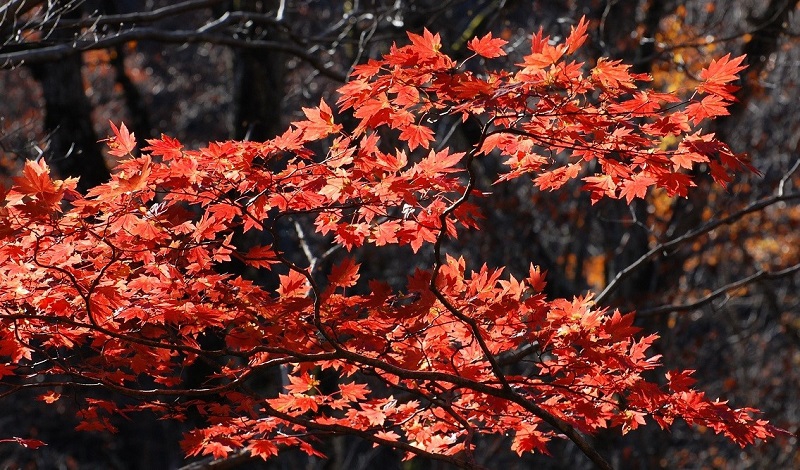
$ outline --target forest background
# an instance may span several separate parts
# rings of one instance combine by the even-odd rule
[[[607,200],[594,205],[576,187],[556,193],[538,192],[525,184],[499,186],[480,238],[463,247],[494,265],[524,271],[531,259],[548,271],[548,295],[570,297],[591,290],[601,293],[603,305],[638,311],[637,325],[662,336],[656,347],[668,368],[697,368],[698,388],[736,404],[758,406],[772,423],[796,433],[800,422],[800,316],[796,275],[800,261],[800,210],[797,203],[800,127],[797,110],[799,69],[797,1],[508,0],[264,1],[11,1],[0,7],[0,178],[7,187],[26,159],[44,158],[61,176],[80,176],[84,191],[106,180],[115,162],[100,140],[109,135],[108,120],[125,121],[141,142],[165,132],[192,148],[227,139],[265,140],[283,131],[289,122],[302,118],[301,107],[318,104],[321,96],[335,102],[334,92],[354,65],[386,52],[391,44],[425,28],[440,33],[445,49],[456,59],[468,56],[466,40],[490,32],[509,41],[507,64],[513,64],[530,49],[530,35],[539,28],[559,39],[585,14],[591,23],[586,60],[605,56],[634,64],[634,71],[654,75],[653,88],[669,91],[688,89],[698,82],[697,73],[716,56],[747,54],[747,68],[730,115],[713,123],[713,130],[737,152],[747,152],[761,175],[741,174],[725,188],[701,178],[687,198],[674,200],[658,190],[630,205]],[[2,443],[0,466],[35,468],[177,468],[187,464],[177,442],[191,425],[138,418],[120,426],[119,434],[77,433],[69,400],[52,407],[24,393],[3,398],[0,434],[34,436],[50,445],[34,450]],[[649,425],[626,435],[602,434],[593,442],[617,467],[640,468],[790,468],[800,466],[796,437],[786,437],[743,449],[707,431],[678,426],[669,434]],[[265,464],[241,456],[226,463],[244,468],[396,468],[401,465],[393,453],[341,437],[328,444],[328,462],[291,452]],[[479,456],[488,467],[580,468],[589,464],[567,444],[555,443],[552,457],[518,457],[501,444]],[[363,259],[373,272],[406,273],[401,260]],[[476,129],[444,122],[451,140],[469,142]],[[486,163],[480,177],[490,181],[499,170]],[[418,462],[413,468],[445,468],[440,462]]]

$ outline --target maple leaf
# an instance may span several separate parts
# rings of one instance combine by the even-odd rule
[[[123,157],[127,155],[132,155],[132,151],[136,149],[136,144],[135,135],[129,131],[124,123],[121,123],[119,129],[112,121],[108,121],[115,136],[106,140],[109,150],[109,154],[114,156]]]
[[[592,176],[584,177],[582,181],[586,181],[585,188],[591,192],[591,199],[593,205],[605,196],[615,198],[617,185],[614,180],[610,175],[600,175],[598,176]]]
[[[727,109],[730,103],[726,101],[719,95],[707,95],[699,102],[695,102],[688,105],[686,109],[687,114],[695,125],[704,119],[709,118],[713,118],[719,116],[729,115],[730,114]]]
[[[360,416],[366,419],[369,424],[373,426],[383,426],[386,421],[387,416],[380,403],[360,403],[361,410],[359,413]]]
[[[570,26],[570,33],[565,42],[566,53],[571,54],[581,47],[588,37],[587,32],[588,22],[585,16],[582,16],[577,26]]]
[[[591,74],[592,79],[599,83],[605,89],[609,89],[613,90],[618,88],[629,89],[636,88],[633,84],[633,76],[629,73],[630,65],[625,64],[620,60],[609,60],[605,58],[600,58],[597,62],[596,66],[592,69]]]
[[[568,181],[578,175],[581,169],[581,166],[576,164],[570,164],[557,168],[554,170],[542,173],[537,176],[534,181],[537,186],[543,190],[549,189],[554,190],[560,188]]]
[[[548,38],[542,38],[540,34],[536,36],[532,42],[532,53],[523,57],[524,72],[534,72],[558,63],[564,55],[564,49],[555,47],[548,43]]]
[[[346,258],[339,264],[333,267],[328,277],[329,282],[334,286],[341,287],[352,287],[356,284],[360,276],[358,271],[359,271],[360,264],[356,263],[352,258]]]
[[[391,122],[392,108],[388,97],[385,92],[370,95],[369,99],[363,101],[354,106],[355,109],[354,116],[362,120],[355,132],[356,135],[362,134],[369,128],[375,128],[387,123]]]
[[[279,295],[286,297],[304,297],[308,291],[309,288],[307,279],[303,274],[295,270],[290,270],[287,275],[279,275],[280,286],[278,290]]]
[[[125,192],[131,192],[144,189],[148,183],[148,178],[150,177],[152,169],[152,161],[150,155],[145,155],[136,160],[136,168],[131,171],[123,171],[117,174],[114,179],[118,182],[120,191]]]
[[[295,395],[291,394],[280,393],[277,398],[268,399],[267,401],[271,407],[279,411],[289,411],[293,410],[296,406]]]
[[[59,400],[61,396],[61,394],[56,392],[50,391],[40,396],[39,399],[45,402],[46,403],[51,404]]]
[[[157,156],[162,156],[164,160],[170,160],[178,158],[182,155],[182,151],[183,145],[176,139],[163,134],[161,134],[161,139],[146,139],[146,141],[149,145],[141,150],[148,151]]]
[[[493,38],[491,31],[481,38],[474,38],[469,41],[467,45],[468,48],[480,56],[488,58],[494,58],[506,55],[505,51],[501,48],[507,44],[506,40],[499,38]]]
[[[313,396],[302,394],[291,394],[292,400],[290,405],[290,409],[296,410],[301,413],[312,411],[316,412],[319,408],[319,396]]]
[[[675,152],[670,156],[670,160],[678,167],[681,168],[692,169],[695,163],[704,163],[709,161],[708,156],[683,148]]]
[[[620,193],[620,197],[625,197],[629,205],[634,198],[644,198],[650,186],[651,186],[656,182],[656,178],[640,174],[638,174],[633,176],[630,180],[623,181],[620,185],[621,189]]]
[[[51,178],[49,172],[49,168],[43,159],[34,161],[28,160],[23,168],[22,176],[14,178],[14,182],[18,186],[18,190],[25,194],[39,194],[41,195],[52,194],[56,192],[55,184]]]
[[[464,152],[449,153],[447,148],[437,152],[431,149],[430,153],[412,168],[411,173],[426,176],[433,175],[439,173],[448,173],[458,171],[454,166],[459,163],[465,154]]]
[[[289,375],[288,377],[290,384],[284,387],[293,395],[305,393],[314,390],[319,385],[319,381],[309,373],[304,373],[299,376]]]
[[[401,229],[401,225],[399,221],[392,220],[376,225],[373,229],[374,242],[376,246],[381,246],[398,243],[398,233]]]
[[[511,450],[522,456],[524,453],[537,451],[547,455],[548,453],[546,445],[548,441],[547,437],[533,425],[526,424],[520,426],[515,432],[511,447]]]
[[[643,412],[631,410],[626,410],[623,415],[624,416],[622,430],[623,435],[627,434],[631,430],[635,430],[641,425],[646,424],[645,418],[645,414]]]
[[[244,257],[247,264],[257,268],[265,268],[269,269],[271,266],[280,262],[276,254],[271,245],[259,246],[261,245],[250,248]]]
[[[441,38],[438,33],[434,35],[425,27],[422,35],[420,35],[409,32],[407,34],[412,44],[412,50],[422,58],[426,58],[435,57],[439,52],[442,46],[441,42]]]
[[[226,457],[233,449],[229,446],[216,441],[206,443],[202,451],[202,455],[210,455],[217,459],[222,459]]]
[[[296,123],[296,126],[303,131],[303,138],[310,140],[317,140],[339,132],[342,128],[341,124],[336,124],[333,119],[333,114],[331,109],[324,100],[321,99],[319,106],[312,108],[302,108],[307,120]]]
[[[741,65],[746,56],[744,55],[731,59],[731,54],[729,53],[724,56],[711,62],[708,67],[700,71],[700,78],[705,81],[698,86],[698,91],[716,95],[725,100],[734,101],[735,99],[732,93],[736,91],[738,87],[728,84],[738,79],[738,73],[748,67]]]
[[[633,326],[635,315],[632,313],[622,315],[618,310],[615,310],[609,319],[606,324],[606,329],[613,339],[621,341],[632,336],[641,330],[639,328]]]
[[[410,125],[404,126],[399,138],[406,141],[411,151],[421,146],[426,149],[429,149],[430,144],[434,139],[434,135],[432,130],[425,126],[412,124]]]
[[[696,183],[692,180],[690,175],[679,173],[664,173],[666,174],[659,175],[657,184],[660,187],[665,189],[670,197],[687,197],[689,188],[695,187]],[[687,164],[684,161],[682,165]]]
[[[343,383],[339,385],[339,390],[341,394],[342,399],[352,402],[366,400],[369,393],[369,390],[367,386],[363,384],[353,383]]]
[[[270,457],[278,455],[278,448],[271,440],[263,439],[258,439],[260,440],[251,441],[247,447],[252,455],[256,457],[259,457],[266,461]]]
[[[685,392],[689,391],[691,386],[697,381],[690,376],[696,371],[692,370],[684,370],[682,371],[670,371],[665,374],[665,376],[671,389],[677,392]]]
[[[212,204],[205,209],[218,220],[226,222],[231,222],[235,217],[240,216],[242,212],[239,206],[233,204],[223,203],[218,204]]]

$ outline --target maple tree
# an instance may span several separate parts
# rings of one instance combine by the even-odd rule
[[[701,81],[688,99],[643,89],[650,76],[631,73],[629,65],[603,58],[590,65],[570,59],[587,39],[587,21],[580,21],[561,45],[539,32],[516,70],[475,72],[464,65],[504,55],[505,40],[487,35],[467,42],[472,55],[460,63],[443,54],[440,37],[428,31],[355,68],[350,81],[339,89],[338,113],[353,113],[352,129],[344,127],[325,100],[274,140],[217,142],[193,151],[169,136],[148,140],[138,156],[136,137],[123,125],[111,124],[110,155],[127,156],[109,182],[80,195],[76,179],[53,180],[44,162],[28,162],[13,188],[3,190],[0,217],[1,384],[4,394],[41,387],[45,403],[59,401],[61,386],[83,390],[80,430],[114,429],[113,416],[147,410],[178,421],[195,412],[208,424],[185,435],[185,453],[221,458],[240,448],[266,459],[291,446],[317,456],[316,435],[349,434],[406,452],[474,468],[471,453],[481,435],[508,435],[514,452],[547,452],[547,443],[558,435],[571,439],[599,468],[611,467],[583,436],[611,427],[626,433],[652,420],[665,429],[679,419],[713,429],[743,446],[779,433],[751,408],[733,408],[692,388],[692,371],[666,371],[654,380],[660,357],[647,353],[657,335],[640,335],[632,313],[611,312],[596,303],[591,293],[570,299],[545,296],[545,273],[533,265],[520,277],[472,260],[446,254],[460,232],[480,229],[481,212],[473,201],[491,196],[491,188],[478,188],[474,169],[480,160],[501,157],[508,169],[494,184],[525,176],[540,190],[555,190],[578,178],[594,203],[604,198],[635,200],[657,186],[671,196],[685,196],[694,183],[690,171],[706,167],[716,182],[727,182],[736,172],[753,170],[746,159],[698,125],[728,112],[743,57],[715,59],[700,75]],[[365,246],[399,246],[418,257],[419,265],[402,287],[365,277],[354,253]],[[321,253],[308,253],[304,264],[293,257],[279,223],[295,217],[312,217],[316,234],[351,253],[326,270]],[[438,144],[435,123],[449,117],[477,122],[481,138],[472,148],[456,149]],[[265,396],[249,384],[261,371],[278,366],[287,379],[280,394]],[[273,288],[218,269],[232,259],[277,278]],[[183,371],[196,363],[214,369],[201,385],[190,384]],[[87,393],[98,386],[137,400],[117,403]],[[235,233],[260,233],[256,246],[237,247]],[[322,371],[334,371],[339,377],[335,391],[321,385]],[[202,345],[201,336],[211,330],[224,341],[213,349]],[[524,374],[516,366],[524,362],[534,368]]]

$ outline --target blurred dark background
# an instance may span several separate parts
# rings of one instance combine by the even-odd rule
[[[549,294],[561,297],[603,291],[623,268],[637,266],[602,294],[601,305],[640,312],[637,323],[648,332],[659,332],[658,352],[668,368],[697,369],[698,387],[737,406],[758,406],[774,424],[796,433],[800,422],[800,318],[797,269],[800,262],[800,171],[800,118],[798,84],[800,77],[800,2],[793,0],[686,1],[626,0],[316,0],[60,1],[10,0],[0,9],[0,180],[8,186],[25,159],[44,158],[60,176],[81,176],[81,191],[106,181],[115,162],[98,142],[110,133],[108,121],[125,122],[141,142],[163,132],[194,148],[222,139],[268,140],[323,97],[331,104],[352,66],[387,51],[390,45],[425,27],[441,34],[446,51],[456,58],[467,58],[466,40],[490,32],[509,41],[509,57],[490,62],[490,68],[510,67],[529,51],[531,34],[541,28],[558,40],[584,15],[592,22],[591,41],[578,53],[590,64],[600,56],[622,59],[654,77],[653,88],[677,92],[696,85],[698,71],[716,56],[749,54],[738,102],[728,117],[705,125],[739,152],[747,152],[761,175],[741,174],[724,188],[701,176],[687,199],[671,200],[658,190],[630,206],[616,200],[592,205],[577,183],[557,193],[542,193],[523,181],[491,186],[503,164],[493,159],[481,160],[480,185],[496,195],[486,203],[484,227],[452,247],[471,259],[522,273],[531,261],[548,270]],[[35,469],[261,468],[268,469],[443,469],[445,464],[417,460],[403,463],[395,452],[345,437],[332,438],[322,446],[331,459],[320,461],[292,451],[264,464],[242,455],[220,462],[184,460],[178,442],[191,423],[171,423],[140,415],[119,424],[117,435],[75,432],[74,403],[63,399],[51,406],[19,393],[3,397],[0,435],[39,438],[50,445],[36,450],[0,443],[0,467]],[[593,444],[618,468],[800,468],[796,437],[786,437],[741,449],[709,430],[678,425],[668,434],[652,424],[623,436],[613,431],[596,436]],[[581,469],[589,463],[570,443],[552,443],[552,456],[515,456],[503,437],[482,440],[477,459],[488,468]],[[362,255],[372,276],[404,276],[403,259],[385,259],[366,249]],[[476,130],[441,122],[440,136],[451,133],[449,145],[468,147]],[[671,240],[678,240],[644,260],[641,256]]]

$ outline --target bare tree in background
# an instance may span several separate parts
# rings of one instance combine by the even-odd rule
[[[795,432],[800,422],[800,408],[794,395],[800,384],[800,322],[796,272],[800,257],[800,215],[797,192],[800,139],[796,101],[800,93],[797,0],[744,1],[668,0],[547,1],[543,0],[189,0],[177,2],[146,0],[10,0],[0,7],[0,66],[9,77],[27,74],[36,79],[15,86],[41,101],[39,113],[26,101],[2,112],[9,127],[0,128],[4,170],[12,158],[44,158],[63,176],[80,176],[83,191],[109,178],[107,166],[97,141],[107,134],[107,119],[124,120],[140,139],[164,132],[194,143],[230,138],[260,140],[277,134],[301,107],[314,103],[345,79],[351,67],[405,40],[405,31],[439,31],[455,55],[465,52],[465,40],[490,31],[510,41],[509,61],[518,59],[530,45],[528,33],[542,27],[548,34],[565,35],[582,14],[593,20],[595,53],[636,62],[638,71],[652,73],[659,87],[679,87],[714,56],[748,54],[750,69],[739,96],[740,104],[717,131],[739,151],[749,153],[764,178],[738,178],[725,189],[732,197],[718,198],[712,185],[700,185],[687,198],[667,203],[655,193],[632,210],[608,202],[594,209],[588,199],[566,202],[549,193],[535,193],[516,184],[495,185],[504,207],[492,211],[479,238],[465,240],[462,250],[524,272],[532,259],[547,269],[550,294],[568,296],[596,288],[600,305],[640,309],[640,324],[665,336],[661,346],[666,362],[700,369],[712,393],[737,401],[757,403],[773,414],[769,418]],[[598,441],[620,468],[692,467],[706,464],[745,468],[798,466],[790,443],[754,450],[745,456],[713,439],[676,430],[671,436],[655,438],[646,430]],[[325,468],[367,468],[396,462],[367,446],[338,441],[331,445],[331,460]],[[481,456],[486,467],[581,468],[581,460],[521,460],[512,455],[491,452]],[[121,451],[102,437],[103,457],[80,455],[79,461],[109,467],[115,452],[130,460],[112,465],[118,468],[148,468],[158,462],[138,460],[135,450]],[[87,94],[87,56],[107,52],[111,82]],[[468,147],[474,140],[474,128],[446,121],[450,138]],[[364,263],[377,269],[402,272],[400,257]],[[488,188],[499,170],[482,161],[479,176]],[[524,244],[508,244],[506,233],[512,230],[526,235]],[[138,434],[178,433],[151,425],[136,429]],[[292,456],[271,468],[297,468],[301,457]],[[176,462],[177,455],[155,445],[163,462]],[[52,460],[77,453],[66,446]],[[298,219],[297,238],[310,233]],[[248,461],[246,454],[227,463],[232,466]],[[320,469],[324,462],[302,463]]]

